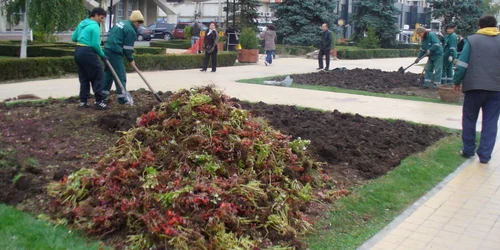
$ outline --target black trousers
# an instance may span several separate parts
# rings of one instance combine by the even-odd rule
[[[217,60],[218,48],[216,47],[212,53],[209,53],[205,52],[204,62],[203,69],[203,70],[207,70],[207,69],[209,62],[210,56],[212,60],[212,71],[216,71],[217,64]]]
[[[102,101],[102,95],[104,76],[102,66],[97,54],[96,53],[93,48],[84,46],[77,46],[75,50],[74,56],[76,63],[78,67],[78,72],[80,84],[80,92],[79,97],[81,102],[86,102],[90,97],[90,88],[92,85],[92,89],[95,95],[96,102]]]
[[[326,62],[326,68],[324,69],[329,69],[330,63],[330,50],[320,50],[318,56],[319,68],[323,68],[323,56],[325,56]]]

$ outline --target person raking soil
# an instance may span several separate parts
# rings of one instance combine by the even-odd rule
[[[89,18],[87,18],[80,23],[72,35],[72,41],[77,43],[74,54],[75,61],[78,67],[78,74],[80,86],[79,100],[80,98],[79,108],[87,108],[91,106],[87,103],[90,96],[90,89],[91,85],[95,96],[95,108],[99,110],[107,109],[107,105],[103,101],[104,97],[102,92],[103,90],[103,74],[101,62],[99,60],[98,56],[105,60],[107,59],[100,45],[100,32],[99,23],[104,22],[108,12],[101,8],[94,8],[90,13]]]
[[[441,83],[443,64],[443,49],[440,42],[435,32],[427,31],[425,27],[419,27],[417,30],[417,34],[421,37],[422,43],[419,55],[415,62],[417,63],[425,56],[429,57],[428,61],[425,67],[425,73],[424,88],[429,88],[434,76],[434,88],[437,88]]]
[[[135,64],[133,53],[134,51],[134,46],[137,36],[137,28],[144,23],[144,18],[141,12],[136,10],[131,13],[129,20],[124,20],[116,23],[111,29],[107,40],[104,47],[104,52],[106,56],[122,83],[124,88],[126,88],[126,75],[125,66],[123,60],[123,56],[125,56],[129,62],[131,67],[134,68]],[[104,87],[103,92],[106,102],[109,96],[113,81],[113,76],[111,71],[106,65],[104,73]],[[118,102],[126,105],[130,104],[125,97],[119,85],[115,84],[117,92]]]

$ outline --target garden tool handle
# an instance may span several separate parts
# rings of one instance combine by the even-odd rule
[[[403,71],[405,71],[414,65],[418,63],[419,62],[413,62],[413,63],[404,69]],[[422,60],[425,56],[426,58],[426,55],[423,56],[419,58],[418,57],[418,61]]]
[[[107,66],[112,73],[116,81],[119,85],[122,90],[125,91],[126,91],[121,82],[118,76],[112,66],[110,62],[108,61],[110,60],[105,60],[105,62]]]
[[[151,86],[143,75],[141,71],[138,69],[136,65],[133,65],[134,70],[136,71],[148,87],[150,91],[154,94],[155,94],[155,99],[160,102],[164,102],[163,101],[155,92]]]

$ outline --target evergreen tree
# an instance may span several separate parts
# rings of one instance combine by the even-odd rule
[[[485,4],[485,1],[479,0],[434,0],[430,2],[433,9],[432,14],[433,18],[443,20],[442,27],[444,27],[448,24],[452,23],[456,25],[456,29],[461,32],[465,36],[470,35],[476,31],[478,27],[478,20],[482,15],[491,11],[489,4]]]
[[[241,29],[245,27],[250,27],[256,30],[257,26],[257,22],[255,21],[258,17],[258,10],[261,5],[260,0],[239,0],[234,3],[236,4],[230,3],[229,8],[229,20],[232,21],[235,14],[237,26]]]
[[[331,29],[333,24],[337,17],[333,12],[336,6],[336,2],[331,0],[286,0],[272,7],[276,12],[277,20],[274,22],[277,28],[278,39],[284,44],[309,46],[314,45],[319,45],[320,41],[321,24],[327,23]]]
[[[354,8],[355,10],[353,14],[354,32],[354,40],[359,41],[364,37],[364,33],[368,30],[369,27],[373,27],[378,38],[380,39],[381,47],[385,48],[393,46],[395,43],[395,38],[399,31],[397,24],[399,11],[395,6],[395,0],[359,0],[354,2]]]

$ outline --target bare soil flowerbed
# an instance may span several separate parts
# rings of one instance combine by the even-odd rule
[[[166,238],[172,241],[156,247],[181,246],[186,242],[216,250],[218,242],[260,247],[276,244],[306,248],[297,238],[307,226],[307,205],[313,195],[308,187],[338,190],[362,183],[385,174],[399,164],[401,160],[414,153],[421,151],[446,135],[440,128],[411,124],[401,121],[389,121],[335,112],[321,112],[289,106],[271,105],[263,103],[247,103],[221,97],[217,99],[209,89],[205,94],[186,92],[163,106],[153,108],[157,103],[147,91],[132,92],[137,105],[133,107],[124,107],[112,102],[112,109],[106,111],[76,110],[77,99],[51,100],[42,104],[27,103],[12,107],[0,106],[0,202],[15,205],[35,214],[45,213],[64,218],[78,226],[85,225],[90,234],[109,239],[109,243],[122,248],[126,234],[130,243],[138,244],[144,240],[154,242]],[[134,196],[147,189],[171,195],[159,198],[157,203],[147,195],[142,195],[140,224],[123,229],[126,224],[112,224],[117,221],[135,218],[131,214],[138,213]],[[288,216],[276,212],[273,204],[280,204],[275,196],[260,197],[260,188],[266,193],[285,192],[295,198],[286,200],[289,222],[296,229],[291,229],[277,222],[279,216]],[[273,185],[265,187],[242,177],[249,166],[260,171],[256,178],[264,184],[269,179]],[[183,136],[198,124],[208,122],[193,135],[177,141],[172,139],[172,133]],[[244,119],[250,117],[265,117],[271,127],[280,131],[283,135],[266,128],[258,119]],[[168,206],[168,213],[156,215],[150,206]],[[182,116],[183,112],[196,112],[201,115],[199,121]],[[266,231],[259,227],[258,218],[268,217]],[[76,202],[81,209],[76,209],[54,196]],[[257,202],[267,214],[258,214],[252,202]],[[305,152],[301,152],[303,140],[311,141]],[[157,173],[152,167],[163,165],[170,165]],[[49,183],[53,183],[51,198],[46,188]],[[181,106],[186,97],[193,107]],[[230,111],[241,106],[250,112]],[[228,110],[232,115],[224,115],[218,105]],[[251,158],[247,155],[251,148],[258,153]],[[212,122],[220,115],[224,125]],[[96,199],[108,195],[109,203]],[[78,190],[70,189],[74,183],[78,179]],[[235,142],[232,131],[243,140]],[[198,136],[209,133],[211,140]],[[163,93],[162,98],[167,99],[172,93]],[[314,181],[316,171],[322,180]],[[243,193],[252,199],[242,201]],[[309,160],[323,162],[320,167]],[[220,194],[220,200],[213,198],[214,193]],[[119,198],[125,203],[110,202]],[[114,192],[103,192],[101,186]],[[164,219],[166,224],[155,224]],[[283,173],[278,169],[283,164]],[[323,180],[327,185],[318,185]],[[114,194],[125,195],[117,198]],[[210,102],[205,95],[211,96]],[[194,169],[189,171],[188,164]]]
[[[439,99],[438,91],[434,89],[422,89],[424,81],[422,74],[407,73],[405,74],[398,73],[397,71],[389,72],[373,69],[363,69],[358,68],[350,70],[341,70],[335,69],[327,72],[321,71],[313,73],[291,75],[295,84],[318,86],[328,86],[349,89],[366,91],[370,92],[412,96],[418,96],[436,99]],[[274,80],[284,80],[278,78]]]

